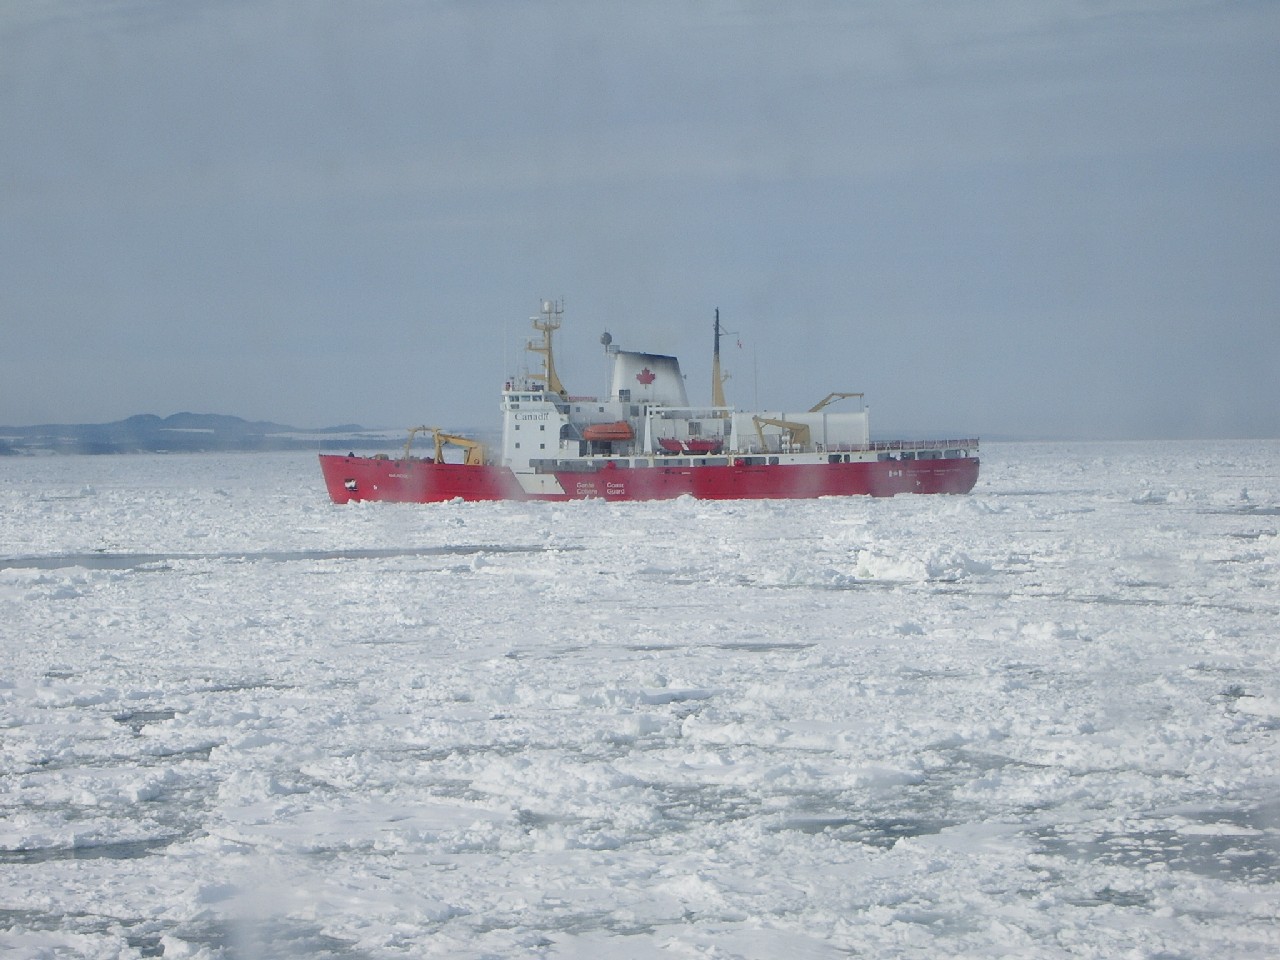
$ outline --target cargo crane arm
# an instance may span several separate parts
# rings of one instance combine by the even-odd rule
[[[809,412],[818,412],[830,404],[838,400],[850,398],[861,398],[865,394],[858,392],[832,392],[812,407]]]
[[[464,464],[479,466],[487,461],[487,450],[483,443],[463,436],[446,433],[437,427],[418,426],[410,429],[408,438],[404,450],[404,458],[408,460],[413,439],[418,433],[431,432],[434,439],[434,456],[437,463],[444,462],[443,449],[446,444],[457,446],[465,450]]]
[[[811,430],[809,425],[792,421],[754,416],[753,419],[762,449],[767,448],[763,427],[767,425],[777,427],[789,434],[791,444],[806,447],[811,444]]]
[[[426,426],[417,426],[409,429],[408,433],[408,437],[404,447],[403,459],[409,459],[411,449],[415,436],[419,433],[431,431],[433,428]]]

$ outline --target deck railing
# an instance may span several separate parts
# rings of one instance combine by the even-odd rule
[[[979,446],[979,438],[964,438],[962,439],[951,439],[912,441],[908,440],[878,441],[863,445],[858,445],[856,449],[863,450],[882,451],[931,449],[944,448],[966,448]]]
[[[822,452],[865,452],[869,451],[880,452],[929,450],[936,449],[957,449],[978,448],[979,438],[964,438],[960,439],[872,441],[868,443],[815,443],[802,448],[798,445],[794,445],[797,452],[802,449],[813,449]]]

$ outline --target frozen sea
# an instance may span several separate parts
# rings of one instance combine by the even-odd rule
[[[1018,957],[1271,958],[1280,954],[1280,441],[1199,443],[986,444],[980,484],[970,496],[734,503],[330,505],[311,454],[0,458],[0,955],[17,957],[674,958]]]

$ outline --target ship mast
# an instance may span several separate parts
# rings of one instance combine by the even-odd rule
[[[552,334],[560,327],[563,311],[563,303],[544,299],[541,305],[541,318],[537,317],[530,318],[534,328],[543,334],[543,341],[530,340],[525,347],[531,352],[543,354],[544,374],[530,374],[531,379],[543,381],[548,391],[567,399],[567,393],[555,370]]]
[[[712,407],[722,408],[727,406],[724,391],[724,384],[729,375],[722,375],[720,361],[720,346],[721,330],[718,307],[715,312],[713,361],[712,372]]]

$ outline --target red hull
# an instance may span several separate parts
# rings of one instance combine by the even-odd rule
[[[980,462],[978,457],[907,461],[896,460],[841,463],[764,465],[616,467],[609,466],[590,472],[559,472],[555,475],[564,493],[526,493],[510,468],[336,455],[319,456],[329,495],[335,503],[365,500],[423,503],[449,501],[610,499],[620,501],[661,500],[687,495],[702,499],[801,499],[827,496],[968,493],[976,483]]]

